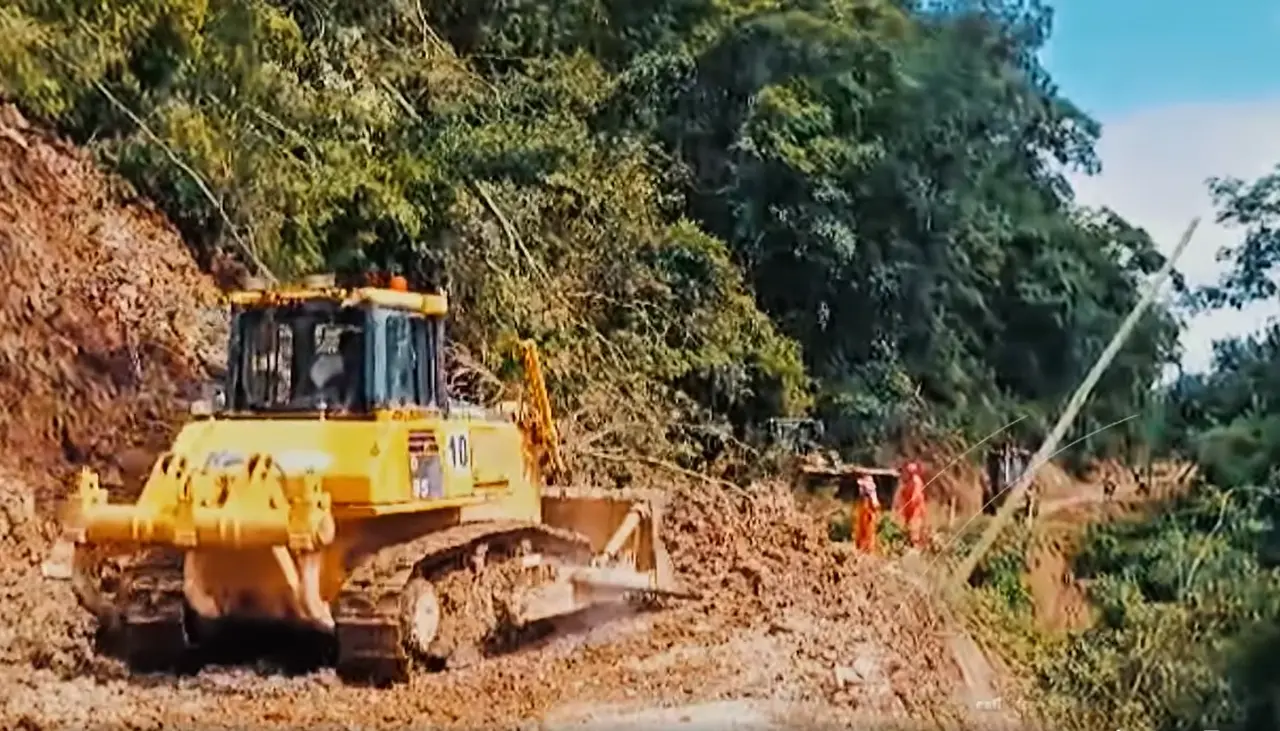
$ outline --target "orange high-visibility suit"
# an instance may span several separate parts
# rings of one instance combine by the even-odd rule
[[[917,548],[923,547],[926,539],[925,486],[920,467],[916,462],[906,464],[901,477],[898,502],[901,516],[908,533],[910,544]]]
[[[876,553],[877,524],[880,505],[874,479],[869,475],[863,475],[858,480],[859,496],[855,504],[854,515],[854,532],[855,544],[858,549],[868,553]]]

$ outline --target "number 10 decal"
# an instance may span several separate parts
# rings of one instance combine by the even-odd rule
[[[466,469],[469,465],[469,444],[467,435],[463,434],[454,434],[449,436],[447,447],[448,457],[451,467],[458,469]]]

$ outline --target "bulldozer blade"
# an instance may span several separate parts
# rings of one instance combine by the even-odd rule
[[[526,594],[517,613],[519,623],[524,624],[572,614],[593,607],[621,603],[633,595],[659,596],[686,599],[698,599],[701,595],[676,587],[662,587],[655,582],[652,574],[639,572],[625,567],[578,567],[563,569],[555,581]]]
[[[655,582],[652,575],[620,567],[583,567],[573,571],[569,578],[570,582],[577,586],[595,591],[641,593],[687,599],[698,599],[701,595],[680,586],[668,578],[667,582],[660,579]]]

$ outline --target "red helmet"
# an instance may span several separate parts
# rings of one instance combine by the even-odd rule
[[[910,475],[918,475],[920,472],[920,465],[915,462],[908,462],[905,466],[905,472]]]

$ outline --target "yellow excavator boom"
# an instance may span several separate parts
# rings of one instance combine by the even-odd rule
[[[564,477],[567,471],[560,449],[560,439],[554,420],[549,396],[536,345],[532,340],[524,339],[518,343],[526,383],[528,403],[525,409],[524,421],[535,445],[545,456],[548,481],[555,481]]]

